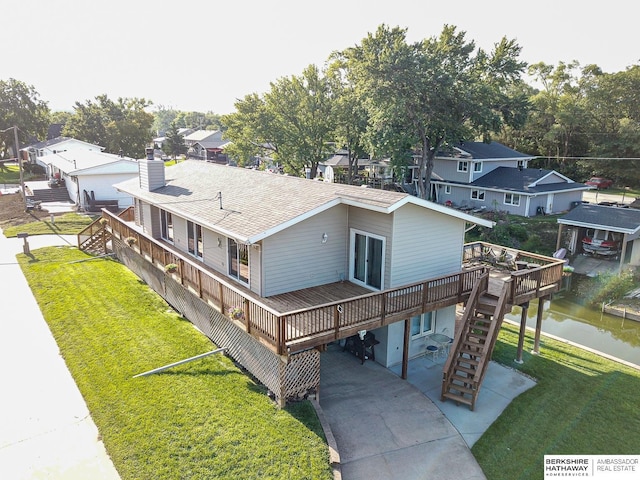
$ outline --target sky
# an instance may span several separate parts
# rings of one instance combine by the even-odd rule
[[[502,37],[513,39],[522,47],[521,60],[531,63],[555,64],[577,60],[581,65],[596,64],[605,72],[618,72],[640,62],[640,43],[637,39],[637,17],[631,13],[629,0],[532,0],[524,3],[511,0],[316,0],[312,2],[297,0],[184,0],[177,2],[150,0],[107,0],[102,2],[82,0],[0,0],[3,21],[0,25],[1,59],[0,80],[17,79],[33,87],[52,110],[72,111],[75,102],[83,103],[103,94],[114,100],[121,97],[145,98],[158,107],[223,114],[234,112],[234,102],[248,94],[268,92],[271,81],[300,74],[308,64],[323,65],[332,52],[357,45],[381,24],[406,28],[409,42],[439,35],[445,24],[455,26],[479,47],[489,52]]]

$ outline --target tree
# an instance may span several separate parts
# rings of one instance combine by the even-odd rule
[[[33,86],[29,86],[18,80],[11,78],[6,81],[0,79],[0,132],[15,126],[18,127],[18,143],[22,145],[43,139],[46,134],[49,122],[49,109],[46,102],[40,100],[38,94]],[[13,130],[0,134],[0,158],[17,157],[14,146],[14,139]]]
[[[234,155],[243,155],[243,162],[248,156],[259,155],[267,151],[283,165],[286,172],[301,176],[306,168],[310,168],[312,179],[316,174],[318,163],[326,158],[328,152],[333,151],[333,138],[332,95],[329,81],[316,66],[312,65],[304,70],[301,76],[283,78],[271,83],[270,91],[261,97],[256,94],[249,95],[235,104],[237,111],[222,118],[226,130],[224,136],[234,143],[229,151]]]
[[[112,153],[119,153],[136,158],[143,158],[146,147],[150,144],[152,136],[153,115],[145,110],[152,104],[144,99],[132,98],[120,98],[114,102],[105,95],[95,97],[95,102],[89,100],[83,104],[76,102],[73,115],[71,115],[63,131],[65,135],[106,147],[106,151]]]
[[[193,111],[189,112],[185,111],[179,111],[173,120],[179,128],[192,128],[204,130],[221,130],[221,116],[210,112],[205,113]]]
[[[160,105],[154,110],[153,115],[154,116],[153,129],[156,136],[161,136],[166,135],[166,132],[170,129],[171,125],[175,123],[176,119],[180,112],[174,109]]]
[[[519,83],[525,64],[517,60],[521,48],[514,42],[503,38],[489,55],[479,48],[476,52],[475,43],[466,41],[464,32],[457,33],[455,27],[445,26],[440,36],[409,44],[406,40],[406,30],[398,27],[391,29],[382,24],[374,34],[369,34],[360,45],[342,52],[349,66],[351,79],[366,102],[370,117],[370,138],[376,142],[379,149],[398,152],[409,146],[417,152],[420,181],[417,192],[421,198],[428,198],[434,156],[442,146],[479,136],[487,140],[490,133],[499,131],[503,124],[516,124],[523,119],[514,113],[516,107],[522,105],[522,97],[510,98],[514,84]]]
[[[266,107],[264,99],[255,93],[247,95],[242,99],[235,102],[236,112],[222,117],[225,138],[231,141],[230,145],[225,148],[225,152],[242,166],[247,165],[253,157],[278,156],[278,145],[274,143],[270,129],[273,119],[270,113],[266,111]]]
[[[163,151],[174,159],[178,156],[187,152],[187,146],[185,145],[183,136],[179,132],[177,127],[175,123],[172,123],[169,127],[165,134],[165,140],[163,146]]]
[[[363,99],[359,97],[358,93],[353,84],[347,80],[347,65],[340,56],[335,56],[327,74],[334,98],[332,116],[334,123],[334,137],[336,146],[347,151],[348,164],[347,175],[347,183],[351,185],[358,171],[358,159],[367,155],[366,134],[369,118]]]

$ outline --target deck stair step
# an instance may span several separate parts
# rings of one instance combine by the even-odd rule
[[[446,392],[443,396],[444,398],[452,400],[458,403],[463,403],[469,405],[470,407],[473,403],[472,399],[470,398],[465,397],[461,395],[457,395],[453,393],[449,392]]]
[[[448,399],[468,405],[473,410],[495,343],[507,306],[507,298],[509,291],[509,285],[506,281],[499,297],[487,294],[488,284],[488,273],[477,282],[465,306],[463,317],[463,323],[451,347],[451,352],[443,369],[443,379],[441,397],[442,402]]]
[[[96,255],[103,255],[107,254],[107,244],[112,240],[112,234],[104,226],[100,224],[98,219],[85,229],[85,231],[92,232],[87,239],[85,239],[79,246],[80,250]],[[84,231],[78,236],[83,236]]]
[[[457,372],[463,372],[474,376],[477,370],[475,368],[471,368],[463,366],[459,364],[457,364],[455,370]]]

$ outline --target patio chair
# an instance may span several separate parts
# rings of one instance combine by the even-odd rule
[[[441,349],[439,348],[441,347],[431,344],[430,344],[426,346],[425,353],[427,355],[431,355],[432,361],[436,362],[437,358],[439,358]]]

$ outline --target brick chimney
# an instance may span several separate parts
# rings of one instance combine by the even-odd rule
[[[163,160],[154,160],[154,148],[146,148],[146,158],[139,160],[139,176],[140,188],[148,191],[152,191],[165,186],[165,168]]]

